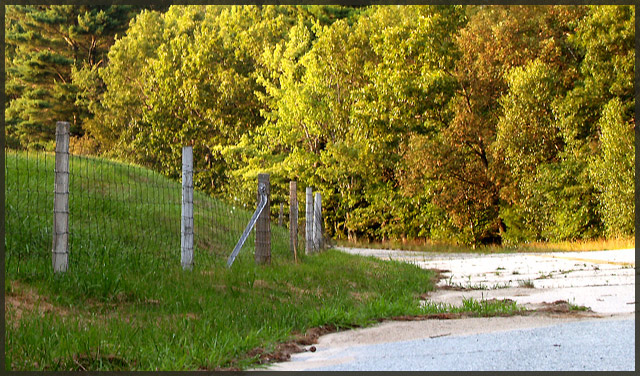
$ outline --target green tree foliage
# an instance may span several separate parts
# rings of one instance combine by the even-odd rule
[[[503,112],[499,100],[507,90],[507,74],[511,69],[525,64],[545,52],[545,40],[558,31],[546,26],[553,15],[549,7],[529,6],[513,7],[485,7],[468,9],[468,22],[456,35],[454,42],[459,53],[451,69],[445,70],[456,82],[454,94],[448,103],[453,116],[443,129],[435,135],[427,147],[424,167],[435,181],[433,203],[446,210],[455,229],[454,237],[463,242],[474,244],[499,241],[505,229],[504,219],[500,216],[501,192],[508,182],[508,170],[502,153],[498,152],[495,145],[498,121]]]
[[[584,60],[580,70],[584,76],[583,84],[579,86],[567,97],[566,108],[573,109],[572,113],[563,112],[563,120],[571,140],[576,143],[579,155],[583,155],[590,161],[584,168],[589,171],[589,176],[599,203],[598,209],[607,235],[611,236],[630,235],[634,233],[634,166],[635,158],[634,137],[635,121],[634,72],[635,50],[635,8],[631,6],[603,6],[590,8],[590,13],[579,26],[575,36],[575,44],[584,51]],[[578,121],[588,122],[589,127],[582,126]]]
[[[461,7],[373,7],[352,24],[342,19],[328,26],[315,23],[309,27],[302,17],[289,33],[289,39],[268,52],[272,75],[261,79],[267,90],[265,100],[269,107],[266,124],[257,132],[264,135],[260,143],[268,146],[254,156],[246,171],[268,167],[281,178],[296,179],[321,191],[333,210],[328,211],[327,226],[334,234],[345,234],[350,238],[387,238],[419,233],[406,212],[415,211],[418,201],[398,194],[399,171],[403,162],[400,150],[412,133],[421,134],[435,127],[439,97],[424,101],[428,94],[447,84],[447,79],[433,71],[443,61],[432,55],[450,40],[456,26],[443,30],[439,28],[447,23],[457,25],[451,18],[460,18]]]
[[[156,168],[171,176],[178,177],[182,145],[193,145],[196,164],[196,182],[199,187],[215,193],[238,190],[229,188],[228,180],[235,162],[224,158],[221,153],[225,147],[238,144],[242,135],[247,134],[263,121],[257,94],[265,89],[256,83],[256,70],[265,47],[288,32],[296,12],[294,7],[172,6],[166,13],[144,12],[132,24],[126,35],[115,43],[109,54],[111,64],[99,72],[108,87],[96,112],[101,119],[92,131],[112,153]]]
[[[76,79],[88,79],[88,71],[106,63],[105,57],[116,33],[125,29],[136,7],[128,6],[82,6],[60,5],[12,5],[6,7],[5,38],[7,57],[6,63],[7,75],[6,91],[8,102],[5,114],[7,127],[6,131],[8,145],[16,147],[51,148],[55,132],[55,121],[66,120],[72,122],[72,133],[78,136],[84,134],[83,123],[90,115],[86,103],[81,99],[84,95]]]
[[[605,107],[598,125],[601,130],[600,146],[602,151],[593,159],[590,174],[598,191],[601,215],[606,228],[607,235],[613,236],[630,235],[634,233],[634,199],[635,195],[634,182],[635,155],[634,138],[634,131],[635,123],[624,118],[622,104],[620,98],[613,98]]]
[[[149,62],[156,57],[156,50],[162,43],[164,35],[164,22],[160,13],[152,11],[143,11],[130,26],[125,37],[116,40],[109,52],[109,64],[98,71],[100,78],[105,82],[106,90],[92,104],[91,110],[95,115],[94,121],[87,124],[88,131],[101,144],[103,149],[110,151],[129,151],[141,124],[143,109],[149,108],[145,103],[145,89],[150,83],[151,72]]]
[[[194,146],[197,187],[248,206],[255,204],[255,179],[259,172],[271,173],[272,203],[286,202],[290,178],[323,193],[326,229],[334,236],[355,239],[444,239],[469,244],[573,239],[631,234],[633,230],[634,26],[633,6],[269,6],[180,6],[141,12],[105,55],[106,42],[74,54],[72,44],[50,32],[41,39],[26,26],[27,16],[40,20],[58,13],[32,14],[17,6],[6,24],[10,42],[5,48],[9,70],[6,92],[11,104],[7,112],[10,142],[39,142],[49,131],[34,125],[54,111],[76,115],[78,125],[97,141],[103,153],[156,168],[178,178],[182,145]],[[61,7],[55,21],[80,46],[117,29],[106,8]],[[41,84],[28,86],[26,67],[37,65],[44,76],[33,75]],[[43,46],[67,46],[64,54],[40,55]],[[58,66],[64,66],[65,82],[53,80]]]
[[[503,112],[498,123],[496,147],[500,147],[511,174],[516,178],[522,178],[529,174],[534,173],[538,165],[555,159],[559,151],[563,149],[562,140],[558,134],[551,106],[558,95],[558,73],[538,58],[524,66],[512,69],[507,76],[509,91],[499,99]]]
[[[561,120],[560,127],[564,133],[564,137],[571,146],[575,153],[588,155],[592,153],[596,139],[598,121],[606,104],[615,97],[620,98],[625,119],[633,118],[634,107],[634,84],[633,80],[635,55],[634,43],[635,39],[635,8],[631,6],[590,6],[588,15],[580,22],[571,38],[576,50],[585,57],[580,65],[581,78],[564,102],[559,105],[557,111]]]
[[[633,144],[631,133],[623,131],[624,123],[633,125],[633,18],[633,7],[604,6],[578,9],[572,18],[563,22],[566,37],[559,39],[560,53],[555,58],[539,57],[545,61],[537,61],[522,69],[513,69],[509,82],[509,93],[503,97],[504,116],[499,120],[498,145],[508,162],[513,185],[504,193],[511,203],[501,208],[509,229],[507,236],[508,241],[539,240],[562,240],[601,236],[604,222],[609,236],[615,233],[630,234],[629,223],[633,223],[633,199],[628,192],[633,189],[633,151],[627,147]],[[613,132],[620,136],[615,147],[609,137],[606,147],[603,134]],[[613,98],[620,101],[608,103],[619,111],[616,115],[602,107]],[[606,173],[603,162],[607,158],[617,158]],[[619,154],[615,157],[608,153],[614,149],[626,151],[625,159]],[[609,171],[616,175],[616,183],[607,175]],[[613,204],[611,199],[618,196],[619,203]],[[617,225],[610,225],[615,216]]]

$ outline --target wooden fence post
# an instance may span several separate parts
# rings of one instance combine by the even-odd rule
[[[69,197],[69,137],[70,123],[58,121],[56,124],[56,137],[54,191],[54,207],[53,230],[52,261],[53,269],[55,273],[66,272],[68,268],[68,223],[69,207],[68,203]]]
[[[305,223],[305,251],[308,255],[313,252],[313,196],[311,187],[306,187],[306,209],[305,216],[306,214]]]
[[[297,255],[298,213],[297,190],[297,181],[290,181],[290,213],[289,218],[290,226],[289,224],[290,240],[290,249],[295,260],[297,261]]]
[[[314,222],[313,226],[314,228],[314,238],[313,242],[315,251],[317,252],[321,250],[323,246],[322,241],[322,224],[321,193],[317,192],[316,191],[314,199],[314,216],[313,214]]]
[[[280,205],[279,211],[278,226],[280,226],[280,228],[283,224],[283,215],[284,215],[283,211],[284,203],[281,202]]]
[[[181,230],[181,264],[184,270],[191,270],[193,266],[194,234],[193,201],[193,192],[194,188],[193,181],[193,151],[191,146],[184,146],[182,149],[182,197]]]
[[[255,251],[255,262],[258,264],[270,264],[271,258],[271,242],[270,219],[270,183],[269,174],[259,174],[258,177],[258,193],[257,191],[258,202],[260,202],[261,191],[261,186],[265,186],[265,192],[267,201],[265,206],[258,218],[256,224]]]

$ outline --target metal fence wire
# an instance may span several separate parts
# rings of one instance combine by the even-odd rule
[[[52,228],[54,173],[55,155],[51,153],[25,151],[21,152],[5,150],[5,270],[18,269],[29,260],[38,259],[50,259],[52,236]]]
[[[120,260],[135,269],[147,269],[150,263],[157,265],[167,264],[180,265],[181,216],[182,186],[180,181],[173,180],[149,169],[102,158],[69,155],[69,268],[95,267]],[[5,149],[5,225],[6,271],[26,272],[31,263],[51,263],[54,187],[55,153],[39,151],[20,151]],[[256,206],[245,208],[196,190],[193,195],[194,264],[206,267],[210,265],[224,265],[250,218]],[[278,215],[271,214],[271,240],[273,257],[290,257],[288,220],[278,226]],[[239,256],[252,259],[255,245],[255,229],[249,236]]]

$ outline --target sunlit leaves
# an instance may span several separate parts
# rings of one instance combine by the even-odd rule
[[[628,234],[632,208],[629,190],[633,160],[627,135],[633,127],[634,7],[624,6],[374,6],[357,8],[334,6],[173,6],[165,12],[142,12],[110,50],[106,67],[79,66],[71,71],[79,90],[66,86],[56,96],[89,108],[95,116],[85,127],[112,154],[160,169],[166,174],[177,176],[182,145],[193,145],[196,162],[196,186],[252,206],[257,173],[271,173],[273,202],[286,200],[288,180],[298,180],[298,187],[311,186],[323,194],[326,210],[325,224],[331,235],[375,239],[418,237],[453,240],[470,244],[570,239],[608,234]],[[25,83],[11,80],[5,90],[14,103],[8,115],[10,128],[18,111],[51,111],[45,91],[33,91],[24,96]],[[24,64],[10,66],[10,73],[28,75],[24,67],[45,65],[69,57],[41,53]],[[82,18],[74,33],[91,30],[100,35],[109,11]],[[38,35],[10,23],[11,38],[41,43]],[[18,51],[10,46],[4,50],[15,60]]]
[[[621,100],[615,97],[605,107],[601,118],[598,124],[601,130],[601,152],[593,159],[590,174],[599,192],[598,194],[600,201],[602,217],[606,227],[607,234],[612,236],[629,235],[634,232],[634,182],[635,170],[634,123],[624,120]]]

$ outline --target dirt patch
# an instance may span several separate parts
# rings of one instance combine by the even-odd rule
[[[292,354],[310,351],[314,353],[315,349],[313,346],[308,349],[305,347],[317,343],[320,336],[338,331],[338,327],[331,325],[307,329],[306,334],[294,333],[293,340],[278,344],[273,351],[268,351],[261,347],[255,348],[248,352],[247,356],[251,358],[257,358],[257,364],[263,364],[290,360]],[[240,370],[233,366],[223,370]],[[237,361],[231,362],[236,363]]]
[[[11,317],[11,324],[16,328],[20,321],[25,314],[36,312],[40,314],[54,313],[60,316],[68,316],[73,313],[69,310],[62,307],[56,306],[48,302],[47,298],[41,295],[33,288],[24,285],[16,281],[10,281],[10,292],[5,292],[5,310],[7,318]]]
[[[434,273],[434,276],[430,279],[434,286],[435,286],[443,279],[447,277],[442,274],[446,273],[450,273],[452,271],[445,269],[439,269],[435,268],[433,269],[429,269],[430,271]]]
[[[288,282],[286,282],[286,285],[291,292],[296,295],[302,296],[311,294],[311,290],[310,292],[309,290],[300,288]]]
[[[254,281],[253,286],[255,288],[272,288],[272,287],[268,282],[259,279]]]
[[[298,287],[286,281],[286,285],[291,292],[299,296],[309,295],[318,296],[324,295],[324,291],[319,287],[317,287],[312,290],[310,290]]]
[[[356,292],[350,291],[349,294],[353,299],[359,302],[369,301],[369,300],[375,295],[369,292]]]
[[[318,343],[316,342],[320,336],[338,331],[338,328],[333,325],[328,325],[324,326],[308,329],[304,335],[297,335],[294,341],[300,344],[305,346]]]
[[[557,300],[552,303],[544,302],[537,304],[529,310],[524,312],[527,314],[549,314],[560,315],[564,317],[599,317],[599,315],[595,314],[592,310],[586,307],[578,306],[573,306],[565,300]]]
[[[437,285],[442,279],[447,278],[442,274],[451,272],[449,270],[443,269],[434,269],[428,269],[435,274],[429,279],[433,286],[433,291],[428,291],[424,293],[419,295],[420,300],[425,300],[429,297],[431,293],[441,289],[449,289],[449,287],[452,287],[453,290],[453,286],[440,286]]]
[[[471,288],[466,288],[460,285],[445,285],[443,286],[438,286],[438,290],[445,290],[462,291],[475,290]]]
[[[438,278],[438,280],[443,279],[442,274],[446,273],[450,273],[451,271],[447,269],[439,269],[436,268],[432,269],[428,269],[434,272]]]

